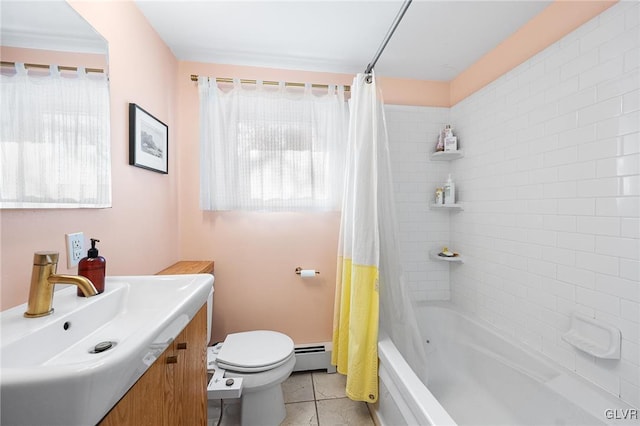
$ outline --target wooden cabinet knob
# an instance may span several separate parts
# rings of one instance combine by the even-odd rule
[[[166,363],[169,364],[173,364],[177,363],[178,359],[178,357],[176,356],[168,356],[166,359]]]
[[[180,350],[186,350],[187,348],[187,342],[182,342],[184,343],[177,343],[177,349]]]

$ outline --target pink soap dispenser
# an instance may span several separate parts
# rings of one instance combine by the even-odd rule
[[[104,257],[98,255],[98,250],[95,246],[100,240],[91,238],[91,247],[88,251],[87,256],[80,260],[78,267],[78,274],[87,278],[91,281],[99,294],[104,292],[105,286],[106,265],[106,261]],[[84,295],[78,288],[77,295],[84,297]]]

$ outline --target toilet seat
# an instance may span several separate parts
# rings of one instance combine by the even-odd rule
[[[294,344],[291,338],[285,334],[274,331],[261,330],[228,334],[217,356],[216,363],[223,369],[246,373],[255,373],[274,369],[286,363],[294,356]]]

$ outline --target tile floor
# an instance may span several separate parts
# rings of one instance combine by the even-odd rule
[[[375,426],[365,402],[352,401],[345,396],[345,390],[346,376],[336,373],[331,374],[321,371],[293,373],[282,385],[287,416],[280,426],[301,425],[334,426],[340,425]],[[234,426],[239,425],[239,403],[231,403],[225,402],[224,413],[221,426]],[[216,426],[220,412],[220,401],[209,401],[209,426]]]

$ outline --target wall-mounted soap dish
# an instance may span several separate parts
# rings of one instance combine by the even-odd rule
[[[561,336],[563,340],[577,348],[598,358],[613,359],[620,359],[621,337],[621,332],[617,328],[581,314],[573,313],[571,320],[571,327],[569,331]]]

